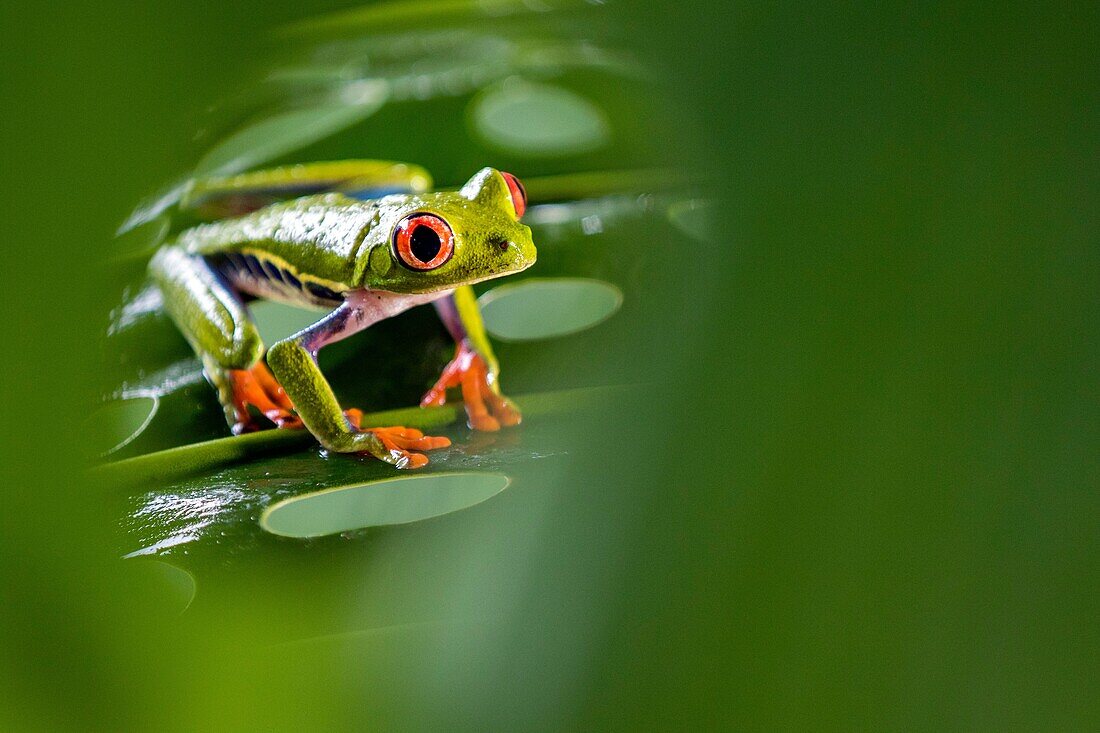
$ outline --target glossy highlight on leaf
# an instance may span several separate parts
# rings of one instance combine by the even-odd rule
[[[292,452],[316,444],[308,432],[301,430],[268,430],[195,443],[100,465],[91,470],[92,475],[123,491],[199,473],[239,462]],[[524,395],[516,399],[526,414],[533,416],[561,414],[570,409],[613,404],[616,397],[629,391],[622,386],[565,390]],[[364,428],[399,424],[427,431],[452,425],[463,413],[463,402],[452,402],[438,407],[412,407],[364,414],[360,423]]]

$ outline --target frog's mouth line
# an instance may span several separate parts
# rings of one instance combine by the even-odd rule
[[[535,259],[528,260],[524,258],[521,265],[517,266],[513,264],[502,269],[498,272],[491,273],[465,283],[470,285],[475,284],[525,271],[535,264]]]
[[[514,249],[516,260],[505,266],[499,271],[477,279],[470,282],[472,284],[524,271],[534,265],[537,259],[537,255],[528,259],[522,252],[521,246],[511,241],[507,241],[501,245],[502,252],[507,252]]]

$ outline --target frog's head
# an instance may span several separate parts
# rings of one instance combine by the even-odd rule
[[[476,174],[458,191],[386,197],[380,201],[382,213],[376,232],[380,235],[370,250],[367,278],[372,287],[397,292],[421,293],[445,290],[521,271],[535,263],[536,253],[529,227],[519,223],[526,206],[526,193],[521,183],[513,175],[485,167]]]

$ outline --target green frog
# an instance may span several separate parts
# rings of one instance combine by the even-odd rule
[[[369,454],[404,470],[427,465],[425,451],[449,445],[448,438],[429,436],[409,427],[361,427],[362,411],[342,408],[317,364],[319,350],[417,305],[432,303],[456,344],[455,355],[420,404],[444,405],[449,388],[459,388],[471,429],[490,432],[520,423],[520,409],[500,391],[498,364],[482,323],[472,284],[525,270],[537,260],[530,229],[521,222],[527,203],[525,190],[516,176],[488,167],[477,172],[460,190],[430,192],[431,178],[421,167],[383,161],[345,161],[288,166],[196,182],[182,205],[208,221],[185,230],[158,250],[149,264],[150,275],[162,293],[166,311],[201,359],[206,377],[215,388],[234,435],[268,427],[307,429],[329,452]],[[265,348],[245,302],[255,298],[275,300],[327,312],[314,325]]]

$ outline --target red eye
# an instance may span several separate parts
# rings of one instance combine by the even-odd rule
[[[522,218],[525,212],[527,201],[527,195],[522,183],[513,175],[506,172],[501,173],[508,186],[517,219]]]
[[[403,264],[411,269],[423,271],[435,269],[448,261],[453,253],[453,234],[448,224],[440,217],[430,214],[414,214],[400,221],[394,231],[393,240],[396,253]]]

